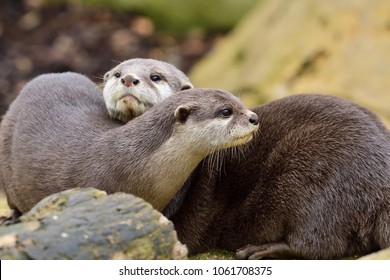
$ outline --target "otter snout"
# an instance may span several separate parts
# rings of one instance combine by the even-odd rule
[[[133,86],[134,84],[134,86],[140,83],[140,80],[131,75],[127,75],[121,79],[121,82],[124,86],[129,87]]]
[[[257,116],[258,115],[252,112],[250,115],[249,120],[250,123],[254,125],[258,125],[259,123],[259,117]]]

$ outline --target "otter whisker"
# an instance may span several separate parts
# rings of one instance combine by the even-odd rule
[[[95,75],[92,77],[100,80],[103,80],[104,79],[104,75],[100,74],[96,75]]]
[[[117,60],[115,59],[111,59],[111,62],[115,62],[113,63],[119,64],[123,62],[124,61]]]

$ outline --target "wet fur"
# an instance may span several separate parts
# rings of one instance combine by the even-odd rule
[[[253,140],[246,145],[235,148],[234,156],[228,153],[208,156],[197,168],[178,195],[165,210],[174,223],[180,240],[188,246],[191,254],[214,248],[238,250],[238,258],[288,258],[331,259],[367,253],[390,246],[390,139],[389,132],[374,114],[361,107],[339,98],[317,95],[299,95],[282,99],[254,109],[259,117],[260,127]]]

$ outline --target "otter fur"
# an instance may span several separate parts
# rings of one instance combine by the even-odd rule
[[[10,208],[17,214],[25,213],[44,197],[66,189],[78,187],[92,187],[104,190],[109,193],[118,192],[132,193],[143,198],[159,210],[165,207],[200,161],[209,154],[224,148],[247,143],[258,128],[257,116],[246,108],[238,98],[225,91],[213,89],[193,89],[170,96],[134,120],[124,125],[111,119],[107,114],[101,90],[86,77],[75,73],[41,75],[29,82],[11,105],[1,124],[0,131],[0,179],[5,191]]]
[[[311,94],[305,94],[283,98],[252,110],[259,116],[259,132],[252,141],[245,145],[233,149],[235,157],[226,152],[210,156],[201,163],[187,181],[183,189],[164,211],[174,223],[180,240],[187,245],[191,253],[197,253],[213,248],[219,248],[237,251],[237,259],[287,258],[330,259],[365,254],[390,246],[390,134],[378,117],[368,110],[350,102],[335,97]],[[223,165],[216,164],[216,159]]]

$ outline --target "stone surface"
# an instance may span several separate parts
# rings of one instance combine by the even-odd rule
[[[190,77],[195,86],[224,88],[240,96],[249,107],[292,94],[313,92],[336,95],[346,98],[369,108],[378,114],[390,128],[390,78],[390,1],[382,0],[367,0],[355,1],[351,0],[327,1],[303,0],[299,1],[263,0],[257,6],[235,29],[228,37],[220,42],[211,53],[196,65],[190,73]]]
[[[359,258],[361,260],[390,260],[390,248],[385,249]]]
[[[130,194],[119,193],[108,195],[104,192],[94,189],[72,189],[48,197],[43,200],[21,218],[21,223],[0,226],[0,259],[185,259],[187,255],[187,248],[179,242],[171,222],[167,220],[164,216],[143,200]]]

